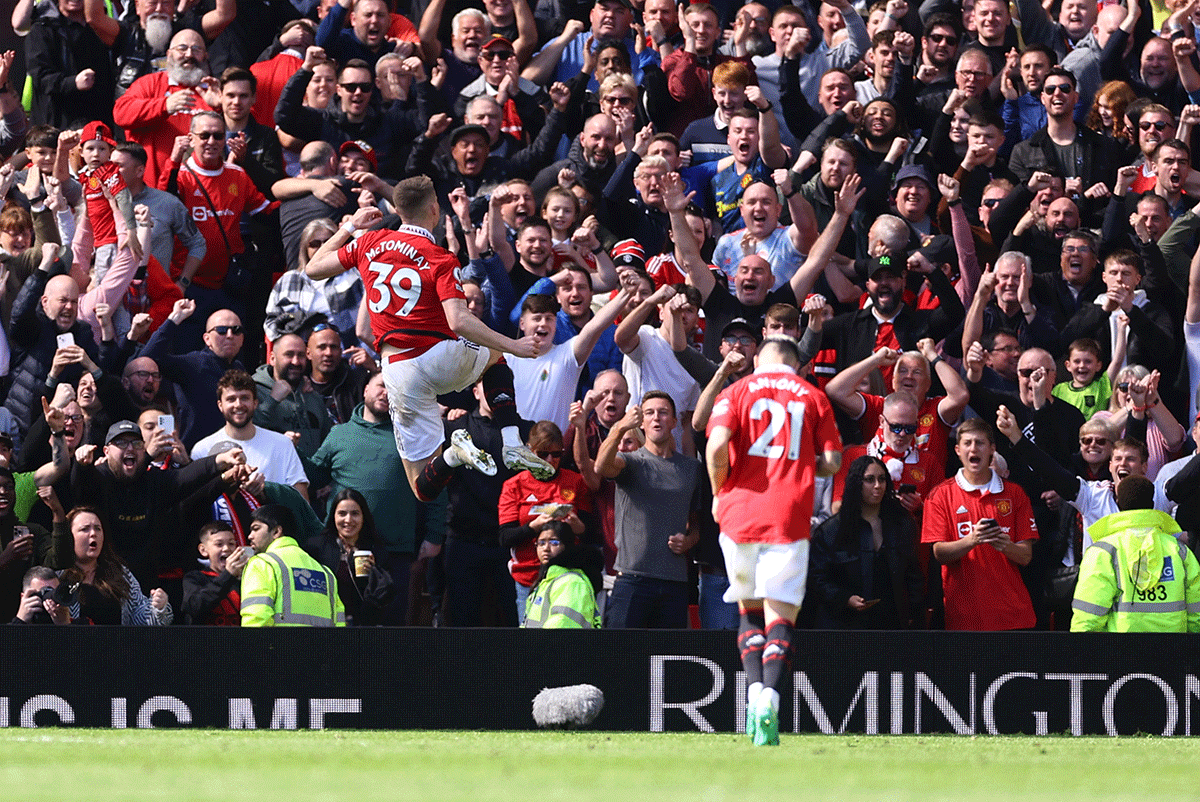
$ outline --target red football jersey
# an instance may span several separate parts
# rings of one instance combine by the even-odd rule
[[[907,484],[915,485],[917,495],[924,499],[932,489],[944,479],[945,468],[944,461],[939,464],[930,453],[917,450],[919,457],[916,462],[905,462],[902,467],[900,480],[892,484],[898,493],[900,486]],[[844,450],[840,471],[835,475],[832,500],[839,501],[844,496],[845,480],[851,463],[856,459],[869,453],[867,445],[851,445]]]
[[[93,169],[84,168],[79,171],[79,176],[87,206],[87,215],[92,227],[94,247],[117,243],[117,232],[113,211],[101,187],[107,187],[109,193],[115,198],[120,191],[125,190],[126,186],[115,163],[107,162]]]
[[[401,349],[400,358],[407,359],[420,355],[440,341],[457,338],[448,323],[442,304],[446,298],[466,299],[460,280],[460,266],[456,257],[435,243],[431,233],[417,226],[403,225],[398,231],[384,230],[368,231],[338,250],[339,261],[346,270],[357,268],[361,273],[366,291],[372,329],[377,351],[385,342]]]
[[[942,566],[946,629],[951,630],[994,631],[1032,628],[1036,623],[1036,616],[1018,566],[989,544],[980,544],[958,561]],[[1014,543],[1039,537],[1028,497],[1020,487],[993,476],[992,484],[981,491],[965,487],[961,472],[939,484],[925,500],[921,543],[953,542],[969,534],[972,524],[984,518],[994,518]]]
[[[193,278],[194,283],[203,288],[217,289],[221,287],[227,273],[230,254],[242,253],[246,249],[241,234],[241,218],[243,214],[259,214],[272,204],[256,187],[242,167],[224,162],[219,170],[209,170],[200,166],[193,157],[189,157],[185,165],[178,172],[178,194],[207,242],[206,255]],[[169,170],[164,175],[164,183],[169,176]],[[220,215],[219,222],[213,211]]]
[[[830,404],[825,394],[780,364],[760,368],[724,390],[717,399],[708,427],[709,437],[716,426],[730,428],[729,475],[718,494],[722,532],[738,543],[788,543],[809,538],[813,503],[816,454],[827,451],[841,451],[842,446]]]
[[[546,504],[572,504],[577,512],[590,513],[592,509],[591,493],[579,473],[562,468],[551,480],[543,481],[536,479],[527,471],[522,471],[504,482],[499,499],[499,522],[504,525],[515,521],[526,526],[537,516],[532,510]],[[526,586],[531,586],[535,581],[540,568],[535,542],[536,537],[511,549],[511,558],[507,566],[515,580]]]
[[[923,398],[918,414],[918,429],[915,436],[915,444],[920,451],[931,454],[935,457],[936,463],[944,473],[946,456],[948,452],[948,437],[950,426],[941,420],[938,410],[938,404],[946,397]],[[875,436],[881,424],[884,398],[880,396],[860,393],[865,403],[864,413],[858,420],[863,437],[868,441]]]

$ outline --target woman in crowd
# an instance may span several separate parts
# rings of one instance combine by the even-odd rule
[[[603,558],[597,549],[580,545],[577,537],[565,521],[550,521],[541,528],[535,541],[536,553],[540,566],[536,581],[529,593],[524,624],[525,628],[601,628],[601,618],[596,602],[596,588],[601,587],[601,573]]]
[[[919,534],[916,524],[896,497],[890,476],[884,463],[876,457],[861,456],[850,465],[839,512],[824,522],[813,534],[810,555],[809,589],[818,605],[816,624],[817,628],[858,629],[911,629],[918,624],[923,580],[915,552]]]
[[[1131,87],[1123,81],[1115,80],[1105,83],[1095,95],[1093,104],[1086,121],[1086,127],[1127,144],[1134,139],[1126,127],[1125,118],[1126,107],[1137,98]]]
[[[74,565],[60,573],[60,581],[71,589],[70,613],[73,621],[85,619],[96,625],[170,625],[174,618],[166,592],[156,587],[147,598],[136,579],[106,539],[98,508],[79,505],[63,516],[61,506],[47,501],[53,510],[55,537],[62,537],[62,529],[68,529],[73,539],[75,560]]]
[[[523,620],[529,592],[537,577],[540,564],[535,543],[536,536],[546,524],[556,520],[564,522],[575,535],[587,542],[595,542],[594,527],[590,525],[592,509],[591,494],[580,474],[560,467],[563,455],[564,442],[561,430],[552,421],[541,421],[533,425],[526,444],[539,457],[555,467],[556,473],[547,480],[538,480],[527,469],[505,481],[499,499],[500,540],[502,545],[513,550],[509,568],[516,586],[518,618]]]
[[[347,623],[352,626],[375,626],[382,623],[385,609],[395,597],[397,590],[390,575],[376,563],[387,554],[386,546],[379,537],[368,505],[361,493],[351,488],[344,488],[333,497],[325,529],[305,544],[305,551],[335,573],[340,597],[346,609]],[[355,551],[368,551],[371,555],[364,558],[368,566],[365,571],[355,569]]]
[[[1104,420],[1115,440],[1124,437],[1128,417],[1134,405],[1134,385],[1140,382],[1145,384],[1146,391],[1145,396],[1147,424],[1146,445],[1150,455],[1145,475],[1153,481],[1159,470],[1182,446],[1186,432],[1165,404],[1160,403],[1158,391],[1159,373],[1152,372],[1142,365],[1130,364],[1119,371],[1114,382],[1109,410],[1097,412],[1091,420]]]
[[[343,347],[358,346],[357,339],[354,335],[358,310],[363,294],[362,279],[356,271],[347,271],[333,278],[313,280],[304,272],[309,260],[336,229],[334,222],[327,218],[319,218],[308,223],[301,233],[296,264],[277,281],[268,299],[264,329],[268,340],[273,341],[285,332],[300,330],[304,321],[320,313],[341,332]]]

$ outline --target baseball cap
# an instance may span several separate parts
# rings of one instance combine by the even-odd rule
[[[631,0],[610,0],[613,1],[618,2],[624,7],[628,9],[632,9],[632,4]],[[595,0],[594,5],[598,5],[609,0]]]
[[[902,167],[897,173],[892,185],[893,189],[897,188],[904,180],[911,178],[917,178],[925,182],[931,191],[936,189],[935,183],[932,177],[923,165],[915,164],[909,164]]]
[[[499,34],[493,34],[491,38],[481,46],[480,51],[499,49],[506,49],[512,51],[514,50],[514,45],[509,39]]]
[[[737,329],[742,329],[752,336],[756,342],[761,342],[761,327],[752,326],[746,318],[742,317],[735,317],[723,326],[720,335],[722,339],[732,330]]]
[[[369,161],[373,169],[378,169],[378,163],[374,148],[369,144],[361,140],[354,140],[342,143],[338,150],[339,157],[345,155],[350,151],[359,151]]]
[[[907,268],[906,261],[888,255],[870,258],[867,263],[867,274],[868,278],[873,277],[877,272],[887,271],[899,276],[904,274]]]
[[[958,258],[952,237],[948,235],[933,235],[918,251],[934,265],[940,265],[944,263],[957,264]]]
[[[490,136],[486,128],[480,125],[470,124],[458,126],[451,134],[450,141],[451,145],[456,144],[462,137],[472,134],[479,134],[486,143],[490,143]]]
[[[134,435],[139,441],[144,439],[140,428],[136,423],[128,420],[122,420],[111,425],[107,432],[105,440],[105,445],[107,445],[117,438],[123,435]]]
[[[113,140],[111,130],[105,123],[98,121],[91,121],[82,129],[81,136],[81,143],[94,140],[100,140],[114,147],[118,144]]]
[[[641,244],[633,239],[626,239],[618,242],[614,245],[610,253],[613,262],[616,267],[631,267],[645,270],[646,264],[645,253]]]

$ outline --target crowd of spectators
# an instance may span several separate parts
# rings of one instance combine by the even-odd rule
[[[705,428],[720,390],[751,373],[762,338],[783,333],[799,340],[804,378],[829,394],[846,450],[839,475],[817,481],[809,588],[799,626],[849,628],[1068,629],[1074,582],[1093,522],[1116,509],[1115,485],[1130,475],[1156,481],[1155,507],[1176,516],[1186,541],[1200,534],[1197,386],[1200,381],[1200,176],[1189,165],[1200,119],[1200,0],[940,0],[692,2],[659,0],[209,0],[18,0],[11,19],[25,52],[0,55],[0,390],[0,620],[103,624],[235,624],[252,513],[266,503],[289,507],[301,532],[286,532],[332,572],[353,625],[515,626],[532,604],[543,627],[555,612],[532,587],[567,576],[556,594],[594,586],[600,606],[563,619],[615,627],[687,627],[692,604],[702,627],[737,627],[702,462]],[[469,311],[497,332],[539,342],[539,357],[510,357],[522,441],[553,473],[505,469],[493,388],[479,384],[440,398],[447,442],[461,429],[500,466],[495,476],[461,467],[434,501],[414,497],[399,457],[367,311],[413,295],[415,275],[309,277],[306,265],[356,210],[378,208],[384,228],[399,228],[397,183],[422,173],[432,179],[441,213],[432,237],[458,256]]]

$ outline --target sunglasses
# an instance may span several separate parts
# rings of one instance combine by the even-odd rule
[[[373,84],[369,82],[348,82],[346,83],[340,83],[339,86],[346,90],[349,93],[361,92],[366,93],[372,92]]]
[[[202,132],[193,132],[192,135],[202,140],[223,140],[227,137],[225,132],[211,131],[206,131]]]
[[[1051,95],[1056,93],[1069,94],[1074,90],[1074,87],[1066,83],[1059,84],[1045,84],[1043,87],[1043,94]]]
[[[990,198],[982,200],[982,205],[988,208],[993,208],[999,204],[1002,199],[996,198]]]
[[[1121,382],[1116,385],[1116,389],[1122,392],[1128,392],[1130,388],[1131,384],[1128,382]]]
[[[1107,437],[1099,436],[1081,436],[1080,441],[1081,445],[1088,446],[1105,446],[1109,442]]]
[[[243,334],[243,327],[239,325],[218,325],[206,331],[210,332],[214,332],[221,336],[233,335],[234,336],[239,336]]]
[[[480,57],[488,61],[501,60],[506,61],[515,55],[513,51],[495,50],[485,51],[480,54]]]
[[[544,460],[553,458],[560,459],[564,456],[564,449],[558,449],[556,450],[541,450],[535,452],[538,457]]]
[[[1037,368],[1024,368],[1022,369],[1018,369],[1018,375],[1023,378],[1029,379]]]
[[[318,323],[311,329],[311,333],[315,334],[323,331],[330,330],[340,334],[340,330],[332,324],[328,323]]]
[[[918,424],[899,424],[893,423],[884,418],[883,419],[888,426],[893,434],[904,436],[914,435],[918,429]]]
[[[736,336],[730,335],[722,338],[722,342],[727,345],[734,346],[738,345],[747,346],[751,346],[756,344],[756,340],[752,336],[746,335]]]
[[[1164,130],[1168,127],[1169,123],[1162,121],[1156,121],[1152,122],[1148,121],[1143,121],[1138,124],[1141,131],[1148,131],[1152,128],[1160,132]]]
[[[936,44],[944,44],[957,45],[959,40],[954,36],[934,33],[934,34],[929,35],[928,39]]]
[[[309,242],[307,247],[312,248],[318,248],[325,244],[326,239],[314,239]]]

